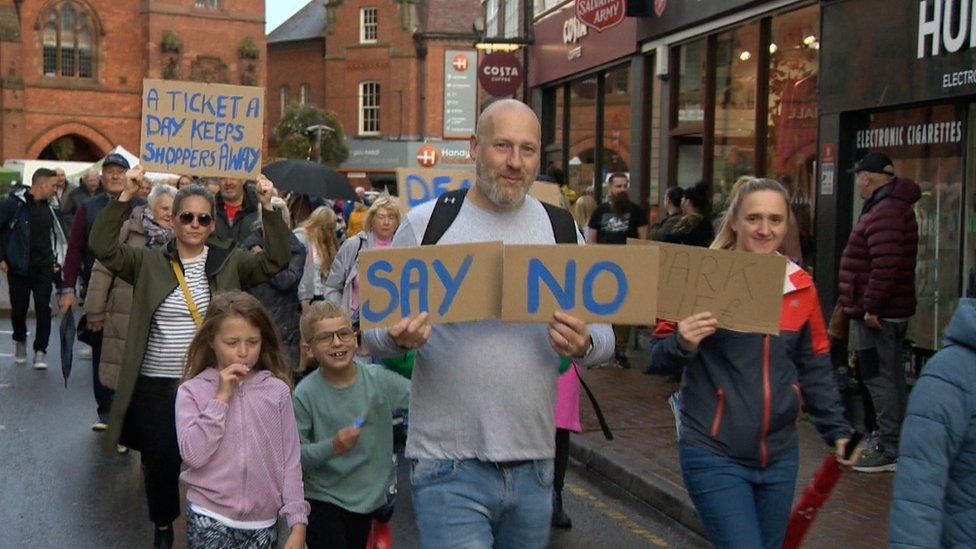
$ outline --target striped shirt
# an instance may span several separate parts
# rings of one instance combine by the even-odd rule
[[[147,346],[140,374],[150,377],[182,378],[186,353],[197,329],[183,295],[182,288],[178,285],[164,300],[153,314]],[[205,246],[203,253],[194,258],[183,259],[184,277],[201,318],[205,316],[210,302],[210,290],[206,276],[205,269],[208,250]]]

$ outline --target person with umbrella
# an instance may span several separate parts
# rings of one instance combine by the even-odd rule
[[[657,370],[683,371],[680,399],[679,455],[683,479],[711,543],[718,547],[781,547],[786,533],[798,468],[798,439],[795,424],[804,408],[827,443],[835,449],[840,464],[851,466],[859,456],[844,457],[846,445],[854,431],[844,417],[829,358],[829,345],[812,276],[791,262],[786,270],[780,336],[738,333],[717,328],[718,321],[711,312],[703,312],[664,326],[673,332],[652,348],[652,366]],[[777,253],[787,232],[790,210],[787,190],[772,179],[752,179],[735,190],[730,200],[730,210],[710,248],[768,254]]]
[[[263,176],[257,183],[257,198],[264,209],[263,225],[267,246],[259,253],[253,253],[229,244],[225,239],[210,239],[215,230],[215,199],[207,190],[197,185],[186,186],[177,193],[172,208],[175,238],[163,247],[128,246],[117,241],[128,202],[135,196],[143,175],[140,167],[126,173],[124,188],[117,200],[110,201],[95,220],[90,241],[91,249],[99,261],[116,276],[133,285],[133,299],[122,364],[109,418],[108,429],[102,441],[104,452],[114,452],[118,442],[141,453],[150,518],[155,525],[155,547],[171,547],[173,538],[172,522],[180,515],[179,478],[181,462],[175,427],[175,395],[183,373],[186,349],[206,314],[212,291],[246,289],[266,281],[287,266],[290,258],[289,244],[290,232],[281,215],[271,207],[274,185]]]
[[[386,196],[376,200],[367,212],[364,224],[365,231],[348,238],[341,246],[332,263],[330,271],[325,283],[325,300],[341,306],[349,312],[354,326],[358,327],[360,303],[359,299],[358,262],[359,253],[364,250],[390,248],[393,236],[400,224],[401,215],[396,199]]]

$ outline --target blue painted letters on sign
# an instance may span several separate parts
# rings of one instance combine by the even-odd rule
[[[409,174],[405,180],[407,205],[411,208],[437,198],[444,193],[457,188],[470,188],[472,184],[471,177],[466,177],[458,181],[455,186],[455,181],[451,176],[445,175],[436,175],[428,179],[419,174]]]
[[[409,259],[403,264],[398,281],[391,280],[393,271],[392,263],[382,260],[370,264],[365,273],[368,283],[387,294],[388,299],[382,301],[382,308],[374,307],[373,299],[367,300],[362,306],[360,313],[366,321],[376,324],[380,323],[399,308],[400,317],[406,317],[430,311],[431,283],[430,269],[425,261],[418,259]],[[457,272],[452,274],[448,267],[439,259],[432,260],[429,266],[434,272],[436,279],[444,290],[443,298],[437,308],[437,314],[443,316],[450,310],[469,271],[473,261],[473,256],[469,253],[458,267]],[[417,296],[418,311],[412,310],[411,297],[415,292]]]
[[[609,261],[600,261],[595,263],[586,270],[581,286],[582,304],[586,311],[595,315],[606,316],[616,313],[624,303],[628,294],[628,281],[620,265]],[[526,272],[527,304],[526,311],[532,315],[540,311],[540,287],[544,284],[555,299],[560,309],[571,310],[577,306],[577,261],[572,259],[566,260],[562,285],[541,259],[534,258],[529,260]],[[595,294],[594,287],[599,276],[605,273],[614,277],[616,292],[608,302],[599,302]]]

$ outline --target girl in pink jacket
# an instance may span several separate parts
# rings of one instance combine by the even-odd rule
[[[187,468],[180,477],[187,487],[187,547],[247,547],[272,548],[276,542],[275,525],[279,514],[285,518],[290,529],[285,549],[303,549],[309,505],[304,499],[298,434],[292,406],[291,385],[279,340],[270,317],[255,298],[248,294],[236,291],[219,294],[210,302],[206,317],[188,349],[184,381],[178,390],[176,404],[177,436],[181,455]]]

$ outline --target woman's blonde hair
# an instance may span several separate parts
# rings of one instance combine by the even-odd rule
[[[783,197],[787,212],[787,222],[790,214],[790,201],[789,194],[783,185],[773,179],[765,178],[740,178],[731,189],[727,207],[718,232],[709,248],[714,249],[733,250],[736,245],[736,234],[732,228],[732,223],[736,218],[746,197],[755,192],[762,191],[773,191],[778,193]]]
[[[588,225],[590,218],[597,207],[594,197],[590,195],[584,195],[579,197],[574,205],[572,212],[577,224],[580,229],[585,229]]]
[[[257,299],[248,293],[237,291],[229,291],[215,294],[209,305],[204,321],[189,346],[182,381],[188,381],[206,369],[218,366],[213,344],[214,340],[224,321],[233,318],[241,318],[259,330],[261,337],[261,350],[257,363],[249,366],[253,370],[267,370],[292,388],[292,382],[287,364],[282,353],[282,346],[274,323],[267,312]]]
[[[381,196],[375,200],[369,209],[364,219],[363,225],[363,229],[366,233],[372,231],[372,221],[378,210],[382,208],[393,214],[396,218],[398,225],[401,220],[401,214],[399,205],[396,199],[390,196]]]
[[[338,220],[336,214],[330,207],[322,206],[315,209],[301,224],[298,230],[304,232],[307,237],[309,245],[313,247],[320,260],[320,271],[323,276],[328,276],[335,255],[340,247],[336,233]]]

